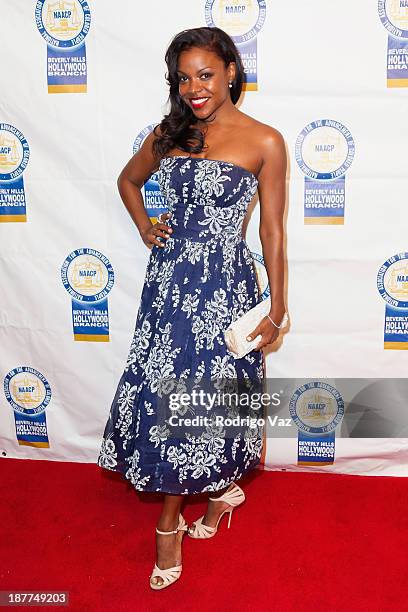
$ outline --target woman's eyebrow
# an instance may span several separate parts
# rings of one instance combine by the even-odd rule
[[[197,71],[197,73],[199,73],[205,70],[212,69],[212,68],[208,66],[203,68],[202,68]],[[182,71],[178,69],[177,72],[180,74],[186,75],[187,74]]]

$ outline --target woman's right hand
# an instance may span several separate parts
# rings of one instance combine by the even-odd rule
[[[159,236],[165,239],[167,239],[172,232],[172,228],[160,221],[148,227],[148,228],[141,232],[141,236],[144,242],[149,249],[156,245],[157,246],[164,247],[166,241],[160,241],[158,238]],[[168,212],[166,213],[162,213],[159,217],[162,221],[168,219],[172,214]]]

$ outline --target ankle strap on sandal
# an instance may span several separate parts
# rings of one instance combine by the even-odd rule
[[[160,531],[160,530],[156,528],[156,532],[159,534],[165,535],[170,534],[174,534],[178,532],[178,529],[177,529],[170,531]]]
[[[188,527],[188,526],[184,518],[181,514],[179,514],[178,525],[176,529],[175,530],[167,531],[163,531],[159,530],[156,526],[156,532],[163,535],[174,534],[178,532],[179,531],[187,531]]]

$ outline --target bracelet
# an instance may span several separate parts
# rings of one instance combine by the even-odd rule
[[[278,325],[273,321],[269,315],[269,313],[267,316],[274,326],[279,329],[283,327],[287,322],[288,319],[286,311],[284,314],[280,325]]]

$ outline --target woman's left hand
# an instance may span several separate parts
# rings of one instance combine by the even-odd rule
[[[262,337],[259,341],[257,346],[252,350],[260,350],[265,346],[274,342],[277,338],[279,334],[279,329],[273,325],[273,324],[266,315],[261,321],[253,331],[247,336],[247,340],[250,341],[257,337],[258,335],[262,335]]]

